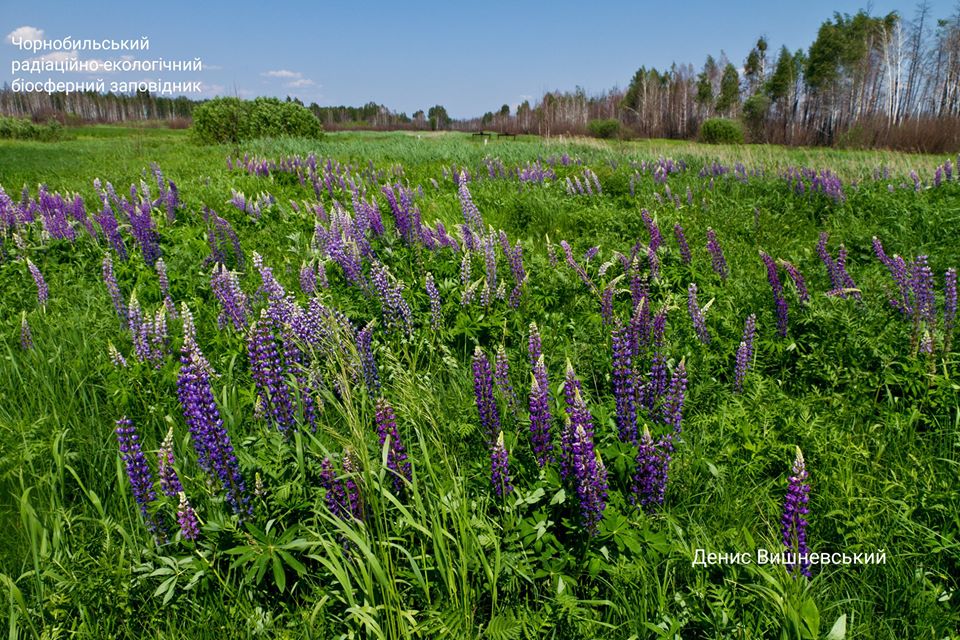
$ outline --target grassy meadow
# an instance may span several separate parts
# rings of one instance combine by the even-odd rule
[[[960,638],[960,339],[955,335],[956,267],[960,265],[960,162],[955,157],[658,141],[615,142],[527,137],[481,141],[462,134],[335,133],[318,140],[259,140],[238,147],[193,145],[186,131],[87,126],[56,143],[0,141],[0,430],[0,620],[9,638],[905,638]],[[758,561],[758,555],[806,550],[832,559],[811,564]]]

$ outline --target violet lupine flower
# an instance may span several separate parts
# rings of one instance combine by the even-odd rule
[[[504,345],[500,344],[494,362],[494,374],[496,385],[501,395],[506,402],[509,409],[516,415],[519,402],[515,391],[509,379],[509,363]]]
[[[482,216],[473,201],[469,190],[467,186],[468,178],[466,172],[462,172],[457,175],[458,193],[461,203],[462,211],[466,227],[474,234],[482,236],[485,226]],[[472,250],[476,247],[468,247]]]
[[[568,428],[571,430],[570,449],[571,480],[579,503],[581,524],[587,531],[589,535],[595,535],[606,506],[608,486],[606,469],[599,454],[594,447],[592,429],[588,429],[591,420],[589,412],[583,404],[578,392],[576,398],[579,405]]]
[[[472,302],[474,289],[472,281],[471,270],[471,253],[465,250],[461,260],[461,266],[460,270],[461,282],[463,289],[461,300],[461,306],[466,306]]]
[[[164,495],[171,498],[175,498],[185,490],[174,467],[175,462],[173,448],[173,428],[170,427],[157,453],[157,467],[161,490]]]
[[[695,283],[691,283],[688,288],[688,308],[693,324],[696,333],[700,341],[704,344],[710,344],[710,336],[707,328],[704,314],[697,301],[697,287]]]
[[[165,298],[170,297],[169,286],[169,281],[165,263],[162,258],[159,258],[154,266],[157,274],[161,292],[161,295]]]
[[[646,250],[646,254],[649,270],[651,280],[655,281],[659,280],[660,260],[656,252],[649,247]]]
[[[511,482],[508,454],[504,444],[504,437],[502,429],[491,449],[491,482],[495,496],[501,498],[512,492],[513,488]]]
[[[494,435],[501,429],[500,417],[494,396],[494,378],[489,360],[478,345],[475,349],[473,360],[473,367],[475,398],[478,411],[480,424],[487,442],[492,442]]]
[[[142,450],[137,432],[131,421],[125,416],[116,421],[116,431],[121,458],[124,463],[134,498],[148,526],[152,523],[149,513],[149,505],[156,500],[153,477],[145,456]]]
[[[809,477],[801,450],[797,446],[797,452],[790,477],[781,520],[783,542],[787,550],[788,557],[796,558],[798,562],[785,562],[788,572],[792,573],[798,570],[800,574],[810,578],[810,563],[806,560],[800,561],[799,556],[805,556],[810,552],[807,543],[806,531],[808,524],[806,517],[809,512],[808,507],[810,488],[808,480]]]
[[[728,276],[728,269],[722,248],[717,239],[715,231],[708,227],[707,234],[708,241],[706,247],[711,256],[711,261],[713,269],[720,276],[722,280],[726,280]]]
[[[509,298],[509,305],[515,309],[519,307],[520,300],[527,277],[523,263],[523,250],[519,239],[515,244],[513,250],[508,257],[515,284]]]
[[[191,437],[198,455],[198,463],[202,470],[212,478],[218,478],[233,511],[241,517],[251,512],[242,475],[228,434],[223,424],[213,393],[210,381],[211,368],[195,341],[193,319],[188,307],[184,304],[180,315],[184,323],[184,340],[181,359],[182,365],[177,380],[177,393]]]
[[[443,322],[441,307],[441,302],[439,292],[434,281],[432,273],[428,272],[425,277],[425,288],[430,302],[431,322],[431,329],[436,332],[441,329]]]
[[[317,272],[313,265],[305,263],[303,263],[300,270],[299,279],[301,290],[306,296],[311,296],[316,292],[317,286]]]
[[[944,325],[945,338],[944,349],[944,354],[949,353],[952,343],[952,339],[956,322],[957,308],[957,272],[956,268],[949,268],[945,274],[945,278]]]
[[[546,246],[548,258],[549,263],[551,267],[555,268],[558,266],[559,262],[556,252],[555,247],[551,242],[548,235],[544,237],[546,237]]]
[[[784,260],[778,260],[779,264],[784,268],[797,290],[799,301],[802,303],[809,301],[809,293],[806,284],[805,279],[796,266],[789,262]]]
[[[353,456],[349,452],[345,452],[342,461],[344,474],[340,475],[336,473],[329,458],[324,458],[321,462],[320,484],[326,491],[325,499],[329,510],[334,516],[346,521],[352,518],[362,521],[364,513],[363,505],[358,484],[354,478],[359,471]]]
[[[641,216],[645,226],[650,236],[649,248],[655,253],[663,243],[663,239],[662,234],[656,222],[646,209],[641,209]]]
[[[614,311],[613,304],[615,288],[613,283],[609,283],[604,289],[601,296],[601,315],[604,325],[611,325],[614,321]]]
[[[642,405],[652,415],[658,400],[668,391],[667,364],[667,359],[665,351],[665,335],[667,316],[667,308],[662,308],[653,318],[651,332],[650,343],[653,348],[650,371],[648,381],[645,385],[638,385],[637,392]]]
[[[529,326],[528,348],[529,362],[531,369],[535,368],[537,363],[542,355],[542,343],[541,338],[537,324],[535,322],[531,322]]]
[[[909,317],[913,315],[913,308],[911,304],[911,286],[908,266],[902,256],[896,255],[892,258],[887,256],[879,239],[875,235],[872,240],[874,251],[880,262],[886,266],[899,291],[899,297],[890,299],[890,304],[904,315]]]
[[[381,387],[378,371],[372,348],[372,323],[368,323],[362,330],[357,333],[356,344],[357,350],[361,361],[364,378],[370,397],[378,397]]]
[[[262,309],[260,319],[251,329],[247,342],[251,374],[256,386],[258,396],[266,409],[271,421],[282,433],[295,425],[295,411],[286,378],[290,372],[277,345],[277,337],[267,309]]]
[[[662,405],[662,419],[665,425],[673,429],[672,435],[667,437],[679,436],[682,428],[682,415],[687,384],[687,379],[684,362],[682,359],[670,379],[669,389]]]
[[[689,265],[692,259],[691,252],[682,227],[679,223],[675,223],[674,228],[674,234],[679,247],[682,263]]]
[[[22,350],[27,351],[33,349],[33,342],[31,330],[26,317],[26,312],[22,312],[21,317],[20,345]]]
[[[376,407],[375,420],[380,446],[383,447],[389,437],[389,448],[387,454],[387,467],[393,474],[393,483],[396,494],[404,493],[405,487],[404,480],[412,483],[412,469],[398,432],[395,415],[393,408],[382,396],[377,402]]]
[[[37,287],[37,296],[38,304],[42,307],[45,305],[49,298],[49,289],[39,268],[28,258],[26,261],[29,271]]]
[[[540,355],[533,369],[531,379],[531,389],[529,399],[531,448],[539,466],[544,467],[551,457],[552,448],[550,400],[546,369],[543,356]]]
[[[590,289],[593,293],[597,293],[597,289],[596,286],[589,277],[585,270],[579,265],[574,257],[572,249],[567,241],[561,240],[560,244],[565,253],[567,263],[578,275],[585,284],[587,284]]]
[[[768,280],[772,290],[774,297],[777,319],[778,334],[783,338],[787,336],[788,322],[788,306],[784,297],[782,284],[779,278],[776,262],[773,258],[761,250],[760,255],[766,267]]]
[[[108,253],[104,255],[102,267],[103,280],[111,297],[114,307],[123,328],[128,328],[128,312],[118,285],[113,268],[113,263],[110,254]]]
[[[645,426],[640,441],[635,459],[635,470],[632,478],[630,499],[632,503],[649,512],[663,504],[668,477],[669,465],[671,457],[669,449],[663,445],[663,441],[654,442],[650,433],[649,428]]]
[[[612,376],[612,382],[616,408],[616,421],[619,437],[622,442],[630,442],[636,444],[637,438],[636,411],[636,387],[632,361],[629,328],[618,322],[612,331],[612,349],[613,353]]]
[[[128,366],[126,359],[123,356],[112,343],[108,343],[108,356],[114,366],[120,368],[124,368]]]
[[[751,314],[746,321],[743,336],[737,351],[736,357],[735,380],[734,388],[736,393],[740,393],[743,388],[743,384],[747,371],[749,370],[754,350],[754,342],[756,330],[756,318],[755,314]]]
[[[186,540],[193,541],[199,538],[200,532],[200,526],[198,518],[194,509],[189,502],[184,491],[179,491],[179,503],[177,511],[177,517],[182,537]]]
[[[371,270],[371,278],[375,292],[380,302],[385,323],[387,328],[402,328],[409,337],[412,333],[413,327],[411,309],[402,294],[404,287],[403,282],[392,277],[387,267],[379,261],[374,261]]]
[[[344,473],[343,484],[347,507],[351,516],[358,520],[362,520],[364,516],[364,510],[359,487],[356,480],[361,470],[357,461],[355,454],[349,450],[345,450],[342,460],[342,465]]]
[[[222,327],[229,321],[237,331],[241,331],[247,327],[247,311],[249,306],[247,297],[240,286],[237,273],[228,271],[224,265],[218,264],[214,269],[211,275],[210,285],[215,296],[221,305],[221,310],[218,316],[218,325]]]
[[[928,257],[924,254],[915,258],[913,263],[910,267],[910,282],[913,293],[915,305],[915,313],[918,319],[925,322],[930,326],[934,324],[936,315],[934,293],[934,278],[933,273],[928,264]]]

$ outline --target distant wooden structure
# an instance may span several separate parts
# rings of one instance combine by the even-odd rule
[[[484,131],[483,130],[472,133],[472,137],[477,138],[489,139],[495,136],[501,138],[509,138],[513,139],[516,138],[516,134],[512,133],[502,132],[496,132]]]

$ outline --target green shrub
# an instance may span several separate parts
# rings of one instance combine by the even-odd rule
[[[598,138],[614,138],[619,134],[620,128],[620,123],[618,119],[603,119],[591,120],[588,124],[588,129],[591,135]]]
[[[705,143],[712,144],[744,144],[744,134],[742,125],[738,121],[722,118],[712,118],[704,121],[700,128],[700,140]]]
[[[55,120],[51,120],[44,124],[36,124],[25,118],[6,117],[0,116],[0,139],[38,140],[43,141],[55,141],[63,138],[65,130],[62,124]]]
[[[283,102],[275,98],[258,98],[252,101],[244,101],[237,98],[216,98],[196,107],[193,111],[193,135],[197,141],[208,144],[235,143],[256,138],[269,138],[285,136],[315,138],[322,137],[322,128],[316,117],[302,105],[292,102]]]

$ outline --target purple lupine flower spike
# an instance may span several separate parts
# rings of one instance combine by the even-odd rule
[[[621,441],[636,443],[637,439],[636,410],[636,384],[632,361],[629,328],[618,322],[612,333],[612,347],[613,353],[612,378],[613,390],[616,406],[616,422],[618,429],[618,435]]]
[[[174,467],[175,462],[173,448],[173,427],[170,427],[157,453],[158,473],[162,493],[171,498],[176,498],[184,489],[177,473]]]
[[[494,379],[492,370],[489,360],[478,345],[475,349],[473,360],[473,368],[475,399],[478,411],[480,424],[487,442],[491,442],[500,429],[500,418],[494,395]]]
[[[679,436],[682,426],[682,416],[687,384],[687,379],[684,360],[681,360],[676,369],[671,376],[669,387],[663,406],[663,423],[672,429],[673,435]]]
[[[134,498],[145,520],[150,524],[149,505],[156,500],[156,493],[154,487],[154,480],[145,456],[142,450],[137,432],[131,421],[125,416],[116,421],[116,431],[121,458],[124,463]]]
[[[531,322],[529,326],[528,351],[530,368],[533,369],[542,355],[542,343],[541,338],[537,324],[535,322]]]
[[[200,532],[200,525],[199,520],[195,511],[188,500],[184,491],[179,491],[179,503],[177,511],[177,516],[181,534],[183,538],[190,541],[194,541],[199,538]]]
[[[425,288],[430,302],[431,322],[431,329],[435,332],[439,331],[443,324],[443,320],[441,310],[441,302],[439,292],[434,281],[432,273],[428,272],[425,277]]]
[[[802,303],[809,301],[809,293],[807,288],[805,279],[796,266],[789,262],[784,260],[778,260],[779,264],[784,268],[797,290],[799,301]]]
[[[301,266],[299,277],[300,286],[303,293],[308,296],[312,296],[316,293],[317,285],[317,272],[314,266],[305,262]]]
[[[362,330],[357,333],[356,346],[360,357],[364,378],[368,392],[371,397],[377,397],[380,392],[381,385],[376,362],[372,348],[372,323],[368,323]]]
[[[512,492],[513,488],[511,482],[509,467],[508,453],[504,444],[504,435],[502,429],[491,449],[491,482],[495,496],[501,498]]]
[[[756,328],[756,318],[755,314],[751,314],[746,321],[743,336],[737,351],[736,357],[735,380],[734,388],[736,393],[740,393],[743,388],[743,384],[746,374],[750,367],[754,351],[754,343]]]
[[[529,399],[531,448],[541,469],[550,460],[552,449],[551,422],[552,419],[550,405],[549,386],[543,356],[540,355],[533,369],[531,380],[531,389]]]
[[[34,345],[31,330],[26,317],[26,312],[22,312],[21,317],[20,345],[22,350],[27,351],[32,349]]]
[[[192,314],[184,302],[180,315],[184,326],[184,341],[181,353],[181,367],[177,382],[177,395],[197,454],[200,467],[212,478],[218,479],[234,512],[242,517],[251,513],[248,496],[231,441],[221,418],[211,385],[212,368],[197,345]]]
[[[787,555],[805,556],[810,552],[807,543],[807,521],[809,496],[810,490],[809,477],[801,450],[797,446],[797,451],[790,478],[781,521],[783,542],[787,550]],[[798,570],[800,574],[810,578],[810,563],[806,560],[795,563],[785,563],[789,572],[794,573]]]
[[[711,256],[711,261],[713,269],[721,278],[722,280],[726,280],[728,276],[728,269],[721,245],[717,239],[716,233],[712,228],[708,228],[707,233],[708,242],[707,243],[707,249]]]
[[[389,438],[389,448],[387,454],[387,467],[392,472],[394,488],[397,494],[401,494],[405,488],[404,480],[412,483],[412,469],[398,432],[393,408],[383,397],[377,401],[375,419],[380,446],[383,447]]]
[[[641,436],[635,461],[635,470],[632,479],[630,501],[648,512],[664,503],[670,458],[670,451],[660,442],[654,442],[650,433],[649,428],[645,426]]]
[[[28,268],[37,288],[37,296],[38,304],[42,307],[44,307],[49,298],[49,289],[42,274],[37,266],[28,258],[26,261]]]
[[[581,524],[589,535],[595,535],[607,504],[607,473],[599,453],[595,450],[589,414],[577,392],[577,402],[580,407],[574,414],[585,414],[585,418],[578,417],[571,420],[570,427],[572,431],[570,442],[571,476],[575,492],[579,501]]]
[[[518,404],[518,399],[515,391],[509,378],[509,363],[504,345],[501,344],[498,348],[494,363],[494,372],[496,385],[501,395],[506,402],[509,409],[516,415]]]
[[[114,271],[112,259],[109,253],[105,253],[102,264],[102,273],[104,282],[110,295],[116,312],[123,328],[127,328],[128,324],[128,311],[122,295],[120,291]]]
[[[679,223],[675,223],[674,228],[674,234],[678,244],[682,262],[688,265],[691,263],[692,258],[690,249],[686,239],[684,231],[682,227]]]
[[[691,283],[688,288],[688,308],[695,331],[700,341],[704,344],[710,344],[710,336],[707,327],[703,310],[699,305],[697,299],[697,287],[695,283]]]
[[[778,274],[777,265],[774,259],[761,250],[760,255],[767,269],[767,275],[774,297],[777,318],[778,334],[780,337],[785,338],[787,334],[788,324],[788,306],[783,294],[783,287]]]

